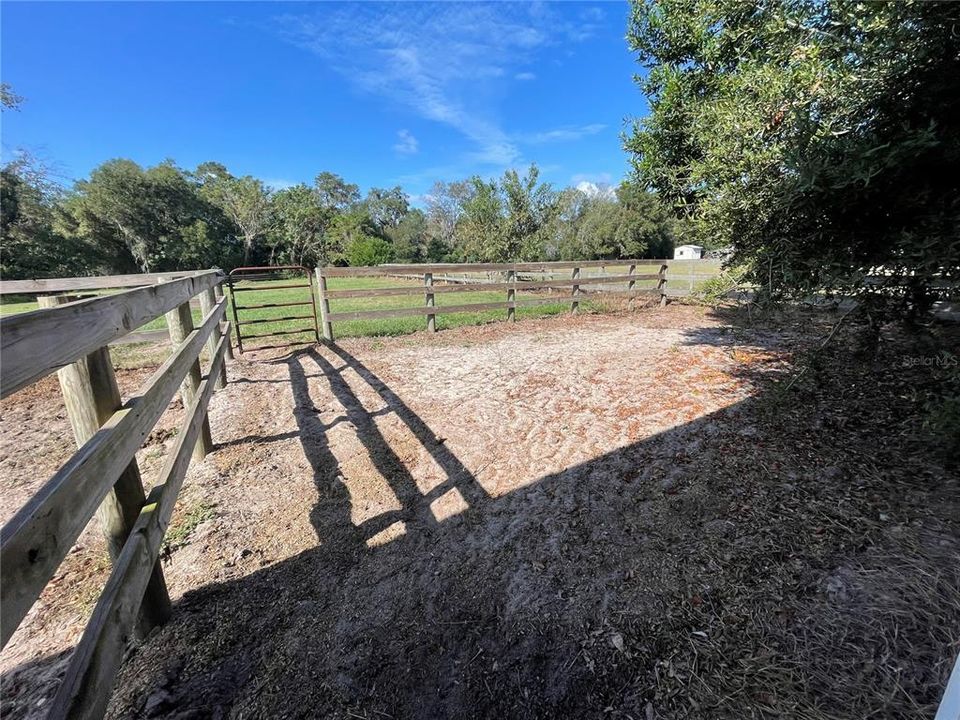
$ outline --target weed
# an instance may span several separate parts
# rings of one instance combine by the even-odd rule
[[[174,518],[164,538],[161,554],[166,555],[189,543],[189,537],[199,525],[217,517],[216,506],[202,500],[191,506]]]

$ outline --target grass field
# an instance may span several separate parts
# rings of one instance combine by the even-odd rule
[[[30,296],[0,296],[0,316],[16,314],[39,309],[38,303]],[[164,317],[159,317],[137,329],[140,331],[147,331],[165,329],[166,323]],[[199,306],[193,308],[193,313],[195,321],[199,320],[201,316],[199,310]],[[121,291],[115,290],[113,291],[105,291],[99,294],[109,294]]]
[[[426,320],[424,316],[363,320],[350,320],[333,323],[334,337],[391,336],[408,334],[425,328]],[[330,301],[331,313],[423,307],[424,300],[421,294],[363,298],[335,298]],[[238,293],[239,305],[310,301],[307,288],[270,289],[273,285],[288,284],[290,280],[238,284],[237,288],[255,286],[257,291]],[[422,281],[381,277],[344,278],[328,278],[328,290],[351,290],[398,287],[422,287]],[[450,306],[502,302],[506,300],[506,291],[471,290],[436,294],[435,303],[438,309]],[[438,314],[435,322],[438,330],[505,320],[506,309],[444,315]],[[310,306],[239,310],[241,322],[248,319],[264,320],[273,317],[308,314]],[[569,300],[565,298],[554,303],[516,309],[516,319],[554,315],[570,311]],[[266,322],[244,328],[243,334],[272,332],[310,325],[308,319],[273,323]],[[588,312],[606,309],[608,304],[598,299],[583,299],[580,304],[581,311]],[[544,296],[544,292],[517,291],[517,301]],[[653,287],[654,281],[637,281],[637,288]],[[309,337],[305,334],[301,336],[289,336],[290,341]],[[274,343],[270,338],[252,342]],[[585,284],[590,279],[584,275]]]
[[[241,327],[244,336],[312,327],[312,318],[268,322],[273,318],[309,315],[313,312],[310,305],[267,308],[243,309],[246,305],[309,302],[311,297],[307,288],[275,288],[300,281],[289,279],[236,283],[237,288],[256,287],[253,291],[242,290],[237,292],[240,321],[256,320],[261,322]],[[389,336],[404,335],[424,329],[426,324],[425,316],[364,320],[351,320],[334,323],[334,337]],[[330,304],[332,313],[422,307],[425,299],[419,294],[402,296],[331,299]],[[435,294],[435,303],[439,310],[448,306],[502,302],[506,300],[506,291],[472,290]],[[381,277],[343,278],[328,279],[329,290],[401,287],[422,287],[422,281]],[[444,315],[438,314],[435,321],[438,330],[505,320],[506,309]],[[557,303],[516,308],[517,319],[561,314],[570,310],[569,299],[558,299]],[[0,298],[0,316],[38,309],[38,305],[31,297]],[[312,340],[312,331],[275,338],[251,339],[244,345],[251,348],[257,345]],[[610,301],[602,298],[584,299],[580,303],[581,312],[594,312],[609,309]],[[138,329],[144,331],[165,329],[165,321],[161,316]],[[517,301],[546,296],[546,291],[517,291]],[[637,288],[653,287],[653,281],[637,281]],[[194,322],[200,319],[199,307],[193,307]],[[607,286],[611,289],[623,290],[626,283]],[[621,269],[608,268],[607,272],[625,272],[627,268]],[[568,289],[553,294],[569,295]],[[583,280],[587,284],[590,278],[585,273]],[[228,318],[233,321],[232,311],[228,310]]]

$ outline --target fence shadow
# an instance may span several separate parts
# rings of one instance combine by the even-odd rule
[[[682,705],[691,686],[718,704],[674,716],[727,718],[769,692],[770,682],[793,704],[809,696],[826,707],[843,708],[830,659],[802,682],[790,674],[797,640],[787,632],[797,602],[819,603],[824,577],[834,582],[836,562],[856,542],[868,547],[866,515],[880,502],[900,503],[905,485],[865,476],[842,427],[801,452],[771,413],[760,367],[756,368],[757,396],[547,476],[501,497],[488,497],[474,474],[382,379],[344,349],[331,347],[297,353],[278,360],[289,369],[297,429],[319,493],[310,515],[318,546],[243,577],[190,590],[179,604],[173,620],[139,649],[118,680],[112,717],[426,717],[658,717],[663,704]],[[351,521],[351,498],[331,447],[330,430],[348,422],[377,472],[386,479],[402,508],[356,526]],[[447,476],[425,495],[374,418],[394,414]],[[469,507],[441,522],[430,511],[431,500],[456,488]],[[324,423],[311,393],[311,380],[328,386],[343,412]],[[736,688],[712,683],[722,662],[742,669]],[[369,538],[400,521],[407,531],[390,542],[371,548]],[[727,339],[708,329],[687,333],[689,343],[727,344]],[[384,405],[371,414],[360,398],[358,378]],[[790,421],[812,426],[823,408],[811,407]],[[854,476],[863,493],[844,486]],[[926,502],[918,485],[913,500]]]
[[[174,627],[165,628],[141,651],[152,667],[177,679],[163,687],[167,715],[225,716],[241,707],[252,717],[314,717],[349,712],[362,717],[519,717],[549,715],[590,716],[600,698],[611,698],[634,676],[652,671],[657,653],[638,653],[627,663],[608,637],[625,632],[632,643],[639,639],[638,617],[657,616],[688,582],[689,564],[674,557],[670,547],[691,530],[708,534],[711,542],[728,549],[736,536],[720,522],[736,514],[730,486],[723,493],[695,486],[685,472],[677,470],[678,451],[749,410],[750,401],[546,477],[501,498],[489,498],[470,471],[405,402],[358,359],[337,347],[287,357],[299,434],[319,491],[309,517],[318,535],[318,547],[237,580],[189,591],[174,622],[192,637],[189,669],[183,665],[182,650],[164,647]],[[318,367],[376,469],[387,480],[403,508],[354,527],[351,521],[351,497],[339,475],[328,432],[311,395],[308,377]],[[447,475],[435,492],[424,496],[344,375],[352,371],[394,412]],[[428,509],[432,497],[454,487],[470,506],[454,517],[439,523]],[[121,717],[136,717],[155,688],[126,686],[122,677],[116,695]],[[368,547],[367,539],[398,520],[406,524],[406,533],[383,546]],[[593,663],[608,663],[613,674],[598,681]],[[627,700],[642,712],[645,698]],[[619,618],[616,628],[604,625],[611,616]]]
[[[320,498],[311,512],[311,521],[323,545],[363,544],[396,523],[401,523],[406,532],[432,532],[438,523],[430,508],[431,502],[454,488],[469,506],[488,497],[473,475],[416,413],[360,361],[339,347],[331,350],[345,364],[336,367],[319,351],[311,349],[286,359],[294,401],[294,411],[302,447],[313,471]],[[340,422],[347,422],[364,447],[376,470],[388,483],[401,508],[379,514],[357,525],[352,524],[350,518],[351,499],[339,472],[339,463],[331,451],[328,431]],[[388,414],[396,415],[434,459],[446,475],[446,479],[426,494],[420,493],[415,479],[378,427],[374,419]],[[326,424],[318,418],[319,411],[312,399],[304,364],[314,365],[329,388],[345,413]],[[365,407],[343,375],[346,370],[354,371],[386,404],[381,410],[371,412]]]

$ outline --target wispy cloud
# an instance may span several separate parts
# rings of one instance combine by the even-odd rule
[[[590,124],[588,125],[561,128],[518,136],[521,141],[532,144],[541,144],[555,142],[575,141],[602,132],[607,126],[603,124]]]
[[[532,72],[521,72],[514,75],[514,79],[520,81],[532,81],[536,79],[536,74]]]
[[[285,38],[319,56],[358,89],[404,106],[424,118],[452,127],[472,142],[475,148],[465,160],[482,165],[508,166],[522,159],[518,141],[499,124],[497,108],[489,104],[494,93],[486,91],[499,82],[531,73],[518,72],[542,49],[563,42],[578,42],[593,36],[604,11],[592,8],[577,15],[575,21],[557,14],[548,5],[458,3],[425,5],[404,3],[330,6],[310,14],[290,14],[277,19]]]
[[[393,145],[393,149],[398,153],[402,155],[411,155],[417,153],[419,148],[418,140],[406,129],[402,129],[397,132],[398,138],[398,142]]]

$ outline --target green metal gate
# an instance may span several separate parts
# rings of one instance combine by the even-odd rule
[[[307,333],[311,333],[314,339],[248,347],[249,350],[271,349],[320,342],[317,321],[317,308],[310,270],[302,265],[241,267],[231,271],[227,278],[238,348],[240,352],[244,352],[244,341],[259,338],[274,338]],[[309,292],[309,298],[302,301],[257,303],[251,302],[245,298],[255,299],[256,295],[246,295],[242,293],[262,293],[301,287]],[[283,323],[301,320],[311,320],[309,327],[299,327],[260,333],[244,333],[244,328],[257,325]],[[310,306],[310,314],[295,314],[264,317],[260,311],[264,309],[301,307]],[[296,279],[302,276],[304,281],[274,284],[278,280]],[[256,317],[251,317],[249,311],[257,310]],[[244,299],[242,305],[238,300],[238,293]],[[247,311],[245,318],[241,315],[241,311]],[[297,312],[284,310],[282,312]]]

